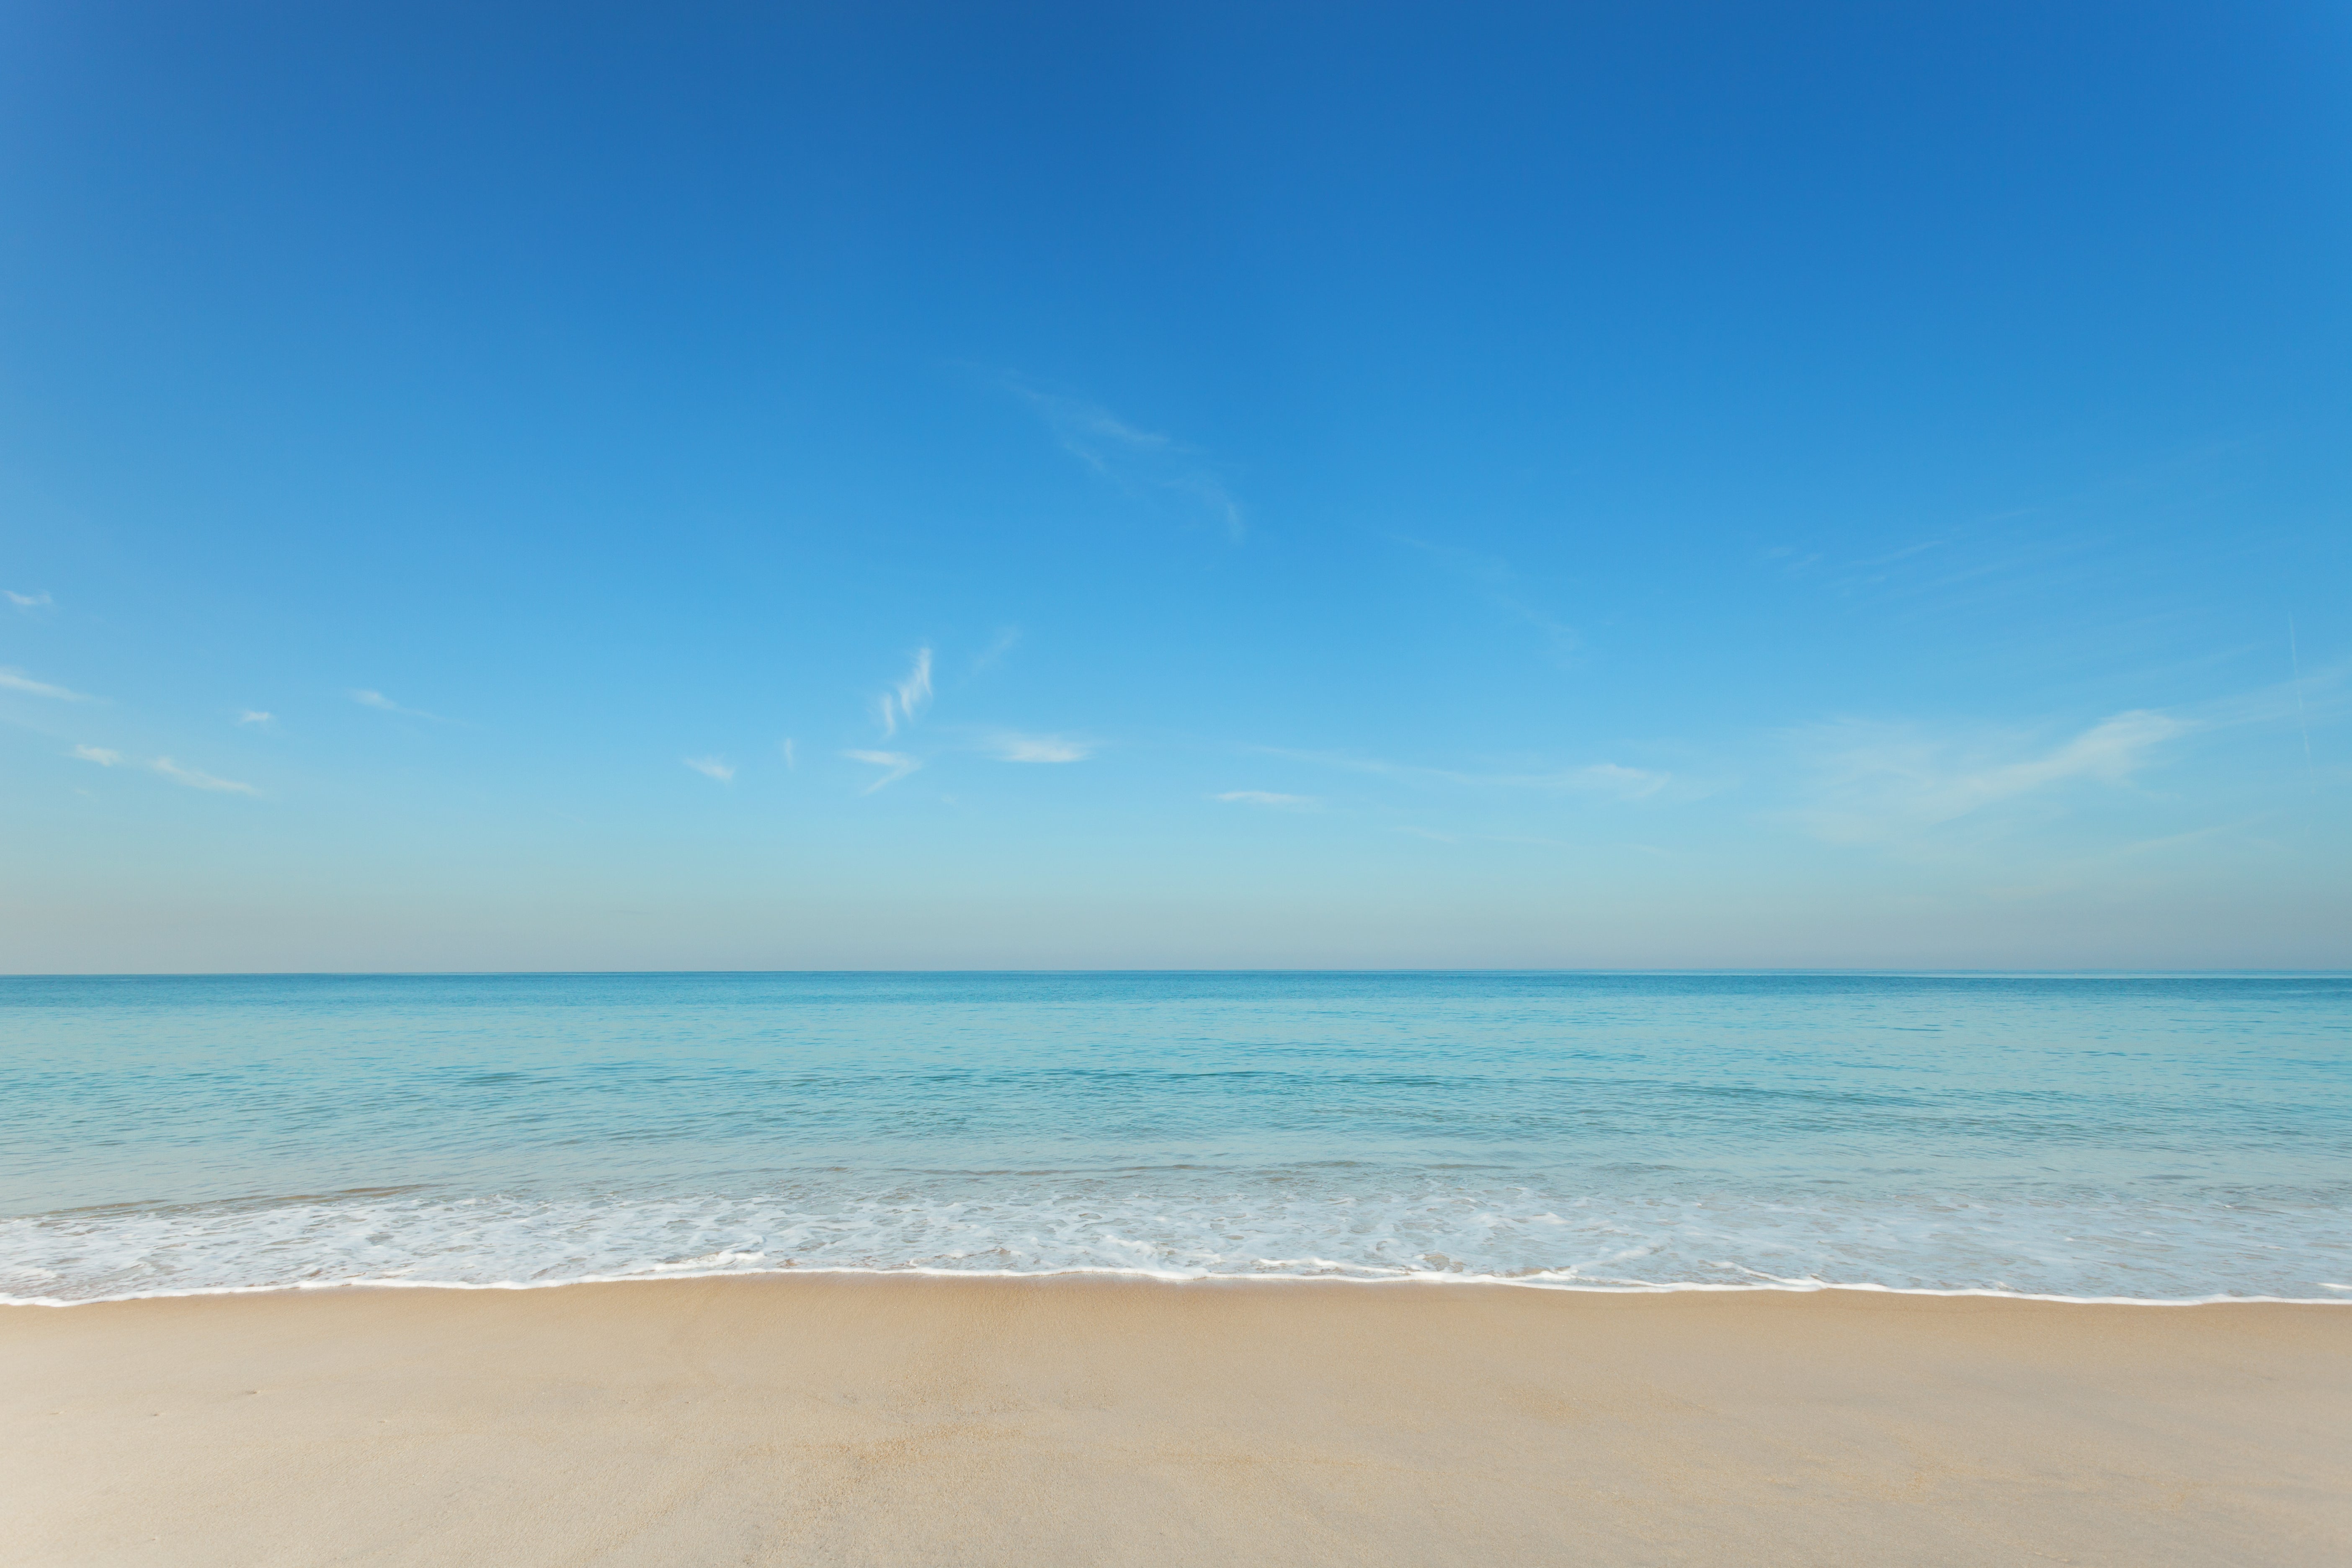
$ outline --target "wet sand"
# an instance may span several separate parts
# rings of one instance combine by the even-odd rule
[[[979,1563],[2305,1564],[2352,1558],[2352,1307],[2242,1304],[2161,1309],[1833,1292],[1615,1296],[1483,1286],[802,1277],[594,1285],[526,1291],[345,1290],[0,1310],[0,1510],[8,1561],[28,1565]]]

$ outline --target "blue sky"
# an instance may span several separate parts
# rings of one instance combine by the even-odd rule
[[[1236,965],[2297,967],[2352,964],[2352,24],[2339,6],[2105,5],[293,6],[0,8],[0,967],[14,971]]]

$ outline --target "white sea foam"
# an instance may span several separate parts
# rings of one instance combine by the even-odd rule
[[[1213,1191],[1099,1182],[1020,1187],[996,1176],[928,1181],[862,1194],[816,1185],[745,1196],[464,1197],[377,1193],[75,1211],[0,1220],[0,1300],[52,1303],[247,1289],[359,1283],[493,1286],[790,1270],[864,1270],[1009,1274],[1102,1271],[1177,1278],[1483,1279],[1598,1289],[1869,1286],[1897,1289],[2150,1300],[2242,1297],[2340,1300],[2352,1250],[2333,1206],[1946,1201],[1560,1196],[1518,1186],[1471,1190],[1425,1179],[1349,1192],[1284,1190],[1284,1184],[1237,1184]]]

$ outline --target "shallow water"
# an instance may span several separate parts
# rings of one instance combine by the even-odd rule
[[[1176,1274],[1486,1275],[1585,1285],[1835,1282],[2165,1300],[2220,1295],[2352,1298],[2352,976],[1635,975],[1480,973],[0,978],[0,1296],[54,1300],[338,1279],[490,1283],[759,1268],[1143,1269]]]

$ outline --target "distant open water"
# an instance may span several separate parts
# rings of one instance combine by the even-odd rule
[[[782,1269],[1129,1270],[1174,1276],[1482,1277],[1594,1288],[1830,1283],[2153,1300],[2228,1296],[2352,1300],[2352,978],[1475,973],[803,974],[0,979],[0,1300],[50,1301],[352,1281],[488,1285]]]

